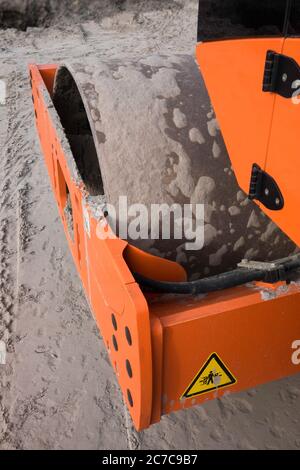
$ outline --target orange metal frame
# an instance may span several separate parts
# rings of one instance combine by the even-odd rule
[[[87,193],[82,182],[76,182],[68,161],[73,157],[63,147],[53,116],[54,111],[51,96],[56,65],[39,66],[30,65],[30,73],[37,129],[55,197],[68,242],[90,306],[108,351],[126,402],[136,428],[140,430],[160,420],[163,414],[192,406],[217,397],[300,372],[300,365],[292,361],[293,350],[292,346],[300,336],[300,317],[298,313],[300,302],[300,287],[294,283],[288,287],[255,285],[237,288],[196,298],[148,294],[143,293],[131,274],[135,270],[146,276],[161,280],[179,281],[185,279],[185,271],[175,263],[152,256],[132,247],[126,242],[117,238],[108,239],[100,235],[110,230],[103,217],[95,217],[87,201]],[[218,355],[237,379],[236,384],[186,399],[182,395],[213,351]],[[73,224],[73,230],[70,234],[65,212],[67,197],[71,197]]]

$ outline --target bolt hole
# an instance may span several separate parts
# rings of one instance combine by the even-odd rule
[[[127,358],[126,363],[126,369],[129,377],[132,378],[133,375],[131,365],[129,360]]]
[[[127,341],[130,346],[132,345],[132,339],[130,331],[128,327],[126,325],[125,330],[125,334]]]
[[[269,190],[267,187],[264,192],[267,197],[269,194]]]
[[[133,407],[133,401],[131,393],[129,389],[127,389],[127,395],[128,401],[131,407]]]
[[[117,353],[118,350],[118,345],[115,335],[112,335],[112,340],[114,348]]]
[[[280,199],[278,198],[275,199],[275,203],[278,207],[280,203]]]
[[[116,332],[118,328],[116,318],[114,314],[112,314],[111,317],[113,327]]]

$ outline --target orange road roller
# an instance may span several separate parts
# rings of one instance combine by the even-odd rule
[[[300,253],[300,231],[297,216],[300,199],[299,184],[298,129],[300,116],[300,5],[296,0],[199,0],[198,37],[195,57],[174,52],[141,56],[129,50],[127,57],[109,55],[50,65],[29,65],[36,127],[66,236],[92,312],[100,331],[136,429],[141,430],[160,420],[162,415],[300,372]]]

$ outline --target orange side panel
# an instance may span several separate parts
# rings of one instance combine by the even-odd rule
[[[297,216],[299,212],[300,198],[300,189],[299,185],[300,165],[299,137],[300,127],[300,103],[294,104],[292,99],[287,99],[275,94],[276,98],[270,143],[267,160],[266,171],[274,178],[282,192],[285,202],[284,208],[279,211],[270,211],[264,210],[274,221],[296,244],[300,245],[300,227]],[[300,64],[300,38],[286,39],[283,50],[283,54],[293,58]],[[298,84],[296,90],[300,87]]]
[[[128,243],[118,239],[99,238],[99,230],[106,230],[105,226],[101,228],[86,202],[86,193],[82,183],[75,182],[67,165],[67,159],[45,100],[46,87],[39,68],[33,65],[30,69],[36,124],[50,179],[69,246],[94,316],[102,335],[126,402],[136,428],[141,429],[150,425],[152,410],[152,361],[150,320],[147,302],[124,261],[123,252]],[[55,66],[44,67],[41,71],[47,82],[51,94]],[[145,258],[145,263],[151,263],[152,259]]]
[[[266,53],[270,49],[281,53],[284,39],[279,38],[273,39],[250,39],[221,41],[197,44],[196,56],[213,104],[239,185],[248,194],[250,178],[253,162],[264,168],[265,163],[275,96],[269,93],[262,93],[262,84],[265,65]]]
[[[151,311],[160,318],[163,329],[163,377],[162,390],[164,414],[201,403],[224,395],[256,386],[260,384],[300,372],[300,363],[293,362],[293,345],[300,336],[300,318],[299,314],[300,292],[299,286],[292,286],[281,293],[279,288],[275,297],[263,296],[258,288],[238,288],[218,293],[211,294],[201,301],[193,300],[186,302],[184,311],[178,311],[178,301],[174,299],[164,304],[153,304]],[[185,399],[181,398],[186,389],[212,353],[216,353],[238,381],[234,384]]]

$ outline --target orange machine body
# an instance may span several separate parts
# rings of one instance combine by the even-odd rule
[[[262,210],[298,245],[300,245],[300,231],[296,216],[300,202],[299,182],[300,164],[298,147],[300,114],[300,99],[285,98],[275,93],[263,92],[262,87],[267,52],[270,50],[291,58],[300,64],[300,38],[283,38],[237,39],[221,41],[204,42],[197,45],[196,56],[207,86],[222,132],[239,185],[248,195],[252,166],[255,162],[277,182],[284,199],[284,207],[280,210],[270,210],[261,205]],[[300,72],[299,83],[295,82],[296,89],[300,87]]]
[[[108,239],[104,236],[110,229],[101,215],[95,215],[88,202],[88,195],[82,182],[74,177],[71,162],[72,156],[65,147],[51,98],[56,65],[42,66],[30,65],[30,73],[37,128],[51,183],[68,242],[91,309],[101,333],[126,402],[136,428],[143,429],[160,420],[163,414],[192,406],[217,397],[300,372],[300,288],[299,284],[268,286],[254,284],[194,298],[143,293],[131,274],[132,269],[158,280],[180,281],[186,278],[182,268],[176,264],[139,251],[116,237]],[[245,94],[249,112],[260,121],[261,130],[255,143],[255,127],[250,130],[248,140],[231,127],[230,119],[217,107],[227,138],[241,185],[246,189],[247,173],[250,167],[252,151],[257,155],[261,164],[266,160],[267,138],[270,120],[273,114],[274,101],[272,97],[252,96],[249,89]],[[237,113],[242,109],[240,92],[237,88],[232,112]],[[71,201],[72,213],[72,228],[66,217],[66,203]],[[262,62],[264,45],[259,42],[260,53],[252,61]],[[217,103],[222,94],[217,86],[215,99]],[[220,380],[209,383],[211,373]],[[279,39],[273,47],[280,48],[283,44]],[[228,57],[223,62],[224,76]],[[228,55],[239,53],[230,48]],[[243,165],[239,163],[238,151],[242,157]],[[265,104],[268,110],[262,113]],[[245,110],[245,119],[249,119]],[[237,136],[231,141],[231,135]]]

